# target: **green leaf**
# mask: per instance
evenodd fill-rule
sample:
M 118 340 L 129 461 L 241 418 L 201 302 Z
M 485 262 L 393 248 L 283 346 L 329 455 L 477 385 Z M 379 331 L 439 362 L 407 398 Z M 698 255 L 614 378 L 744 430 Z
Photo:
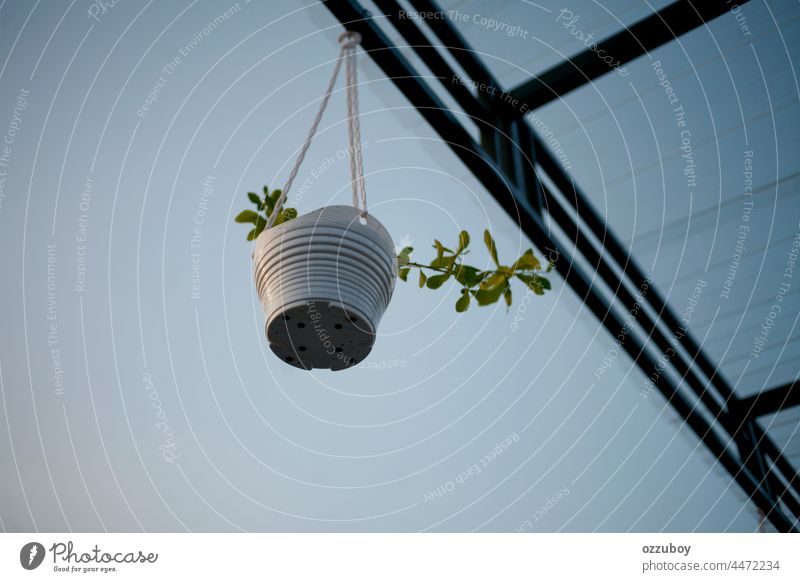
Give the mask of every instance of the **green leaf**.
M 543 295 L 545 290 L 551 288 L 549 280 L 541 276 L 537 275 L 517 274 L 516 277 L 522 281 L 537 295 Z
M 434 246 L 437 250 L 437 255 L 436 259 L 437 261 L 442 259 L 445 249 L 445 248 L 439 240 L 434 240 Z
M 422 270 L 420 270 L 419 283 L 419 287 L 422 288 L 425 286 L 427 278 L 425 274 Z
M 505 293 L 504 291 L 504 295 L 505 301 L 507 306 L 510 307 L 512 303 L 512 294 L 511 287 L 507 286 Z
M 452 266 L 456 258 L 455 256 L 441 256 L 443 257 L 438 257 L 431 262 L 430 265 L 433 268 L 445 268 L 450 269 Z
M 480 272 L 477 268 L 465 265 L 459 265 L 454 270 L 454 274 L 459 283 L 468 287 L 472 287 L 481 282 L 482 276 Z
M 505 289 L 507 287 L 503 285 L 498 285 L 488 289 L 480 289 L 474 293 L 479 305 L 484 306 L 497 302 Z
M 252 203 L 256 204 L 259 209 L 260 210 L 263 204 L 263 203 L 260 198 L 256 193 L 252 192 L 248 192 L 248 197 Z
M 247 236 L 247 240 L 250 241 L 254 240 L 256 237 L 257 236 L 255 227 L 252 229 L 251 229 Z
M 461 231 L 459 236 L 459 240 L 458 251 L 459 253 L 465 249 L 469 246 L 470 239 L 469 235 L 467 231 Z
M 294 208 L 286 208 L 280 212 L 274 224 L 276 226 L 283 223 L 287 222 L 297 217 L 297 210 Z
M 435 275 L 427 278 L 426 284 L 429 289 L 437 289 L 443 285 L 447 280 L 450 276 L 450 273 L 445 273 L 447 274 Z
M 410 272 L 410 268 L 403 268 L 399 270 L 398 275 L 401 280 L 406 281 L 409 273 Z
M 410 255 L 413 250 L 413 247 L 404 247 L 397 256 L 397 261 L 400 266 L 408 264 L 410 261 Z
M 538 259 L 534 255 L 531 248 L 516 261 L 512 267 L 512 270 L 516 271 L 521 270 L 537 270 L 541 269 L 541 265 Z
M 487 248 L 495 264 L 499 267 L 499 264 L 496 247 L 495 243 L 489 231 L 485 229 L 484 234 L 484 241 Z
M 494 272 L 488 277 L 482 281 L 481 286 L 480 284 L 481 289 L 490 289 L 503 284 L 507 282 L 507 275 L 499 272 Z
M 266 198 L 267 197 L 268 197 L 270 193 L 269 188 L 269 187 L 265 185 L 263 188 L 263 192 Z
M 470 304 L 471 297 L 469 293 L 463 290 L 461 296 L 456 303 L 456 311 L 460 313 L 465 312 L 468 308 Z
M 450 249 L 446 247 L 437 239 L 434 240 L 434 245 L 433 245 L 437 250 L 437 258 L 441 258 L 441 257 L 444 253 L 445 252 L 452 253 L 454 252 Z
M 256 237 L 263 230 L 265 229 L 267 224 L 267 220 L 263 218 L 263 217 L 259 215 L 255 223 L 255 229 L 257 232 Z
M 265 187 L 264 205 L 267 209 L 267 213 L 271 213 L 277 203 L 279 198 L 281 194 L 281 190 L 275 190 L 271 192 Z
M 251 210 L 243 210 L 240 214 L 236 216 L 235 221 L 239 223 L 253 223 L 255 224 L 260 217 L 257 213 Z
M 539 285 L 538 281 L 541 277 L 535 274 L 526 274 L 520 273 L 515 275 L 519 280 L 523 281 L 527 286 L 535 285 Z

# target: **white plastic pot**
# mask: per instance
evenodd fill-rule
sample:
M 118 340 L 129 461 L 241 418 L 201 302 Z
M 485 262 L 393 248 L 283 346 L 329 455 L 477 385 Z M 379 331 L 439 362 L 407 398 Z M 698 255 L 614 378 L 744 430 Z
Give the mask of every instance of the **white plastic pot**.
M 338 205 L 325 207 L 262 232 L 256 240 L 253 261 L 255 285 L 266 317 L 265 331 L 271 349 L 282 360 L 301 369 L 321 368 L 340 370 L 357 364 L 369 354 L 374 344 L 376 331 L 393 293 L 397 272 L 394 244 L 387 230 L 370 214 L 362 224 L 361 211 L 355 207 Z

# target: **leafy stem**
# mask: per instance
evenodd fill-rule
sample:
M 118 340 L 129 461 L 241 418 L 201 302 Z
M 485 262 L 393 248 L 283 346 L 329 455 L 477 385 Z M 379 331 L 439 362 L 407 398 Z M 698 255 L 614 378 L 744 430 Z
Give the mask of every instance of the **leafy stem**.
M 245 210 L 241 212 L 235 217 L 235 221 L 239 223 L 250 223 L 254 226 L 247 235 L 247 240 L 252 241 L 267 227 L 268 217 L 272 214 L 274 207 L 282 193 L 281 189 L 277 189 L 270 192 L 268 186 L 263 186 L 263 198 L 254 192 L 248 192 L 248 198 L 255 206 L 257 210 Z M 297 210 L 294 208 L 281 208 L 273 226 L 275 226 L 297 217 Z
M 470 236 L 467 231 L 461 231 L 455 251 L 444 246 L 439 240 L 435 240 L 433 247 L 437 252 L 436 258 L 429 264 L 422 264 L 411 260 L 412 247 L 403 248 L 398 256 L 399 278 L 406 282 L 413 267 L 419 270 L 419 286 L 436 290 L 451 278 L 461 286 L 461 294 L 455 305 L 457 312 L 463 312 L 468 309 L 473 300 L 480 306 L 491 305 L 503 298 L 509 308 L 512 303 L 512 292 L 511 283 L 513 279 L 521 280 L 529 290 L 538 295 L 543 295 L 545 291 L 551 289 L 550 281 L 540 273 L 551 271 L 554 265 L 550 262 L 544 270 L 532 249 L 529 249 L 512 264 L 507 266 L 500 263 L 496 245 L 489 231 L 484 230 L 484 243 L 496 268 L 482 270 L 464 263 L 463 256 L 469 253 Z M 430 271 L 437 274 L 431 275 L 425 272 Z
M 404 264 L 409 267 L 416 267 L 422 269 L 427 269 L 435 271 L 442 273 L 446 273 L 450 271 L 444 268 L 436 267 L 432 267 L 429 265 L 420 264 L 410 261 Z

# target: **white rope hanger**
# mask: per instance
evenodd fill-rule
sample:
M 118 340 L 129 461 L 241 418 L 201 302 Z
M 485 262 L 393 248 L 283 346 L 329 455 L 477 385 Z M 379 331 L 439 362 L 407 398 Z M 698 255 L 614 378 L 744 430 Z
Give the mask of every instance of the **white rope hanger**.
M 362 39 L 358 32 L 346 31 L 339 36 L 338 41 L 341 45 L 340 53 L 318 111 L 304 143 L 301 148 L 280 196 L 275 205 L 266 225 L 266 229 L 271 228 L 277 218 L 279 210 L 285 202 L 289 191 L 315 135 L 334 88 L 343 60 L 345 63 L 345 87 L 347 104 L 351 178 L 353 194 L 353 206 L 361 211 L 361 217 L 367 219 L 367 204 L 363 168 L 357 88 L 356 61 L 356 48 Z

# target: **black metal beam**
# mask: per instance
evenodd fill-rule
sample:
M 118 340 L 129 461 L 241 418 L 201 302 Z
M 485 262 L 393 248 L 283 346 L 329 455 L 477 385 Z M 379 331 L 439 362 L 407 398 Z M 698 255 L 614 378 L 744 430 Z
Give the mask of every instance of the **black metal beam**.
M 624 326 L 588 276 L 578 267 L 572 252 L 558 244 L 550 235 L 532 200 L 537 196 L 519 171 L 507 175 L 499 163 L 476 143 L 411 66 L 356 0 L 327 0 L 326 5 L 347 28 L 361 33 L 363 47 L 480 181 L 539 248 L 553 248 L 567 260 L 556 261 L 555 267 L 567 283 L 613 336 L 623 333 Z M 645 374 L 653 379 L 653 383 L 685 422 L 777 528 L 782 531 L 794 531 L 795 519 L 785 515 L 765 485 L 771 478 L 756 475 L 734 454 L 729 443 L 721 441 L 705 418 L 695 410 L 695 403 L 688 401 L 668 377 L 660 372 L 656 360 L 634 336 L 628 335 L 622 347 Z M 513 147 L 521 151 L 510 156 L 518 162 L 520 155 L 531 165 L 532 147 L 527 152 L 520 148 L 520 142 L 525 143 L 518 126 L 517 131 L 505 132 L 514 138 Z M 512 125 L 523 123 L 515 120 Z
M 786 481 L 783 491 L 789 490 L 800 498 L 800 477 L 795 469 L 761 427 L 754 423 L 740 422 L 737 426 L 738 415 L 729 414 L 737 399 L 732 388 L 690 334 L 680 326 L 677 316 L 655 287 L 651 286 L 645 298 L 687 353 L 691 363 L 697 364 L 712 386 L 717 389 L 726 409 L 721 420 L 735 440 L 742 433 L 755 434 L 755 454 L 769 456 Z M 602 257 L 611 256 L 623 272 L 623 278 L 628 277 L 638 289 L 645 282 L 646 277 L 619 240 L 597 213 L 584 194 L 558 163 L 548 148 L 533 134 L 534 146 L 524 170 L 526 174 L 532 172 L 532 159 L 536 160 L 554 181 L 578 215 L 590 228 L 603 245 Z M 499 87 L 499 84 L 447 18 L 425 20 L 460 64 L 474 79 Z M 692 21 L 692 15 L 681 21 L 681 10 L 691 9 L 696 16 L 695 27 L 727 10 L 725 5 L 718 1 L 705 3 L 697 9 L 688 2 L 678 2 L 655 14 L 672 36 L 661 36 L 667 41 L 689 30 L 687 23 Z M 509 135 L 508 120 L 500 118 L 497 122 L 500 128 L 481 128 L 501 168 L 505 170 L 503 160 L 508 157 L 507 144 L 502 144 L 502 135 Z M 433 0 L 409 0 L 419 12 L 444 14 Z M 528 176 L 526 186 L 535 183 L 537 194 L 532 201 L 536 210 L 546 206 L 539 181 Z M 693 374 L 689 378 L 693 389 L 701 398 L 708 396 Z M 516 144 L 528 142 L 529 129 L 526 124 L 522 130 L 518 129 L 516 135 L 526 137 L 519 140 L 512 139 Z M 643 24 L 638 30 L 642 34 L 648 32 Z M 520 153 L 513 150 L 512 155 L 518 159 Z M 759 464 L 763 465 L 766 461 L 760 457 Z M 496 106 L 502 107 L 503 102 L 495 102 Z M 774 479 L 774 475 L 770 472 L 767 477 Z M 511 123 L 512 128 L 520 126 Z
M 726 430 L 737 444 L 739 459 L 732 461 L 728 457 L 726 447 L 711 431 L 710 425 L 699 421 L 694 405 L 687 409 L 688 403 L 679 393 L 676 386 L 665 381 L 664 375 L 656 372 L 655 361 L 644 353 L 644 344 L 629 335 L 625 335 L 625 340 L 620 345 L 628 353 L 639 368 L 648 375 L 667 400 L 679 413 L 707 447 L 715 454 L 723 465 L 764 513 L 766 518 L 781 531 L 794 531 L 794 520 L 788 519 L 781 511 L 778 501 L 783 501 L 795 516 L 800 516 L 800 505 L 792 494 L 794 487 L 794 473 L 790 471 L 784 486 L 770 470 L 762 448 L 766 443 L 775 444 L 762 433 L 760 440 L 756 435 L 756 424 L 749 422 L 736 424 L 710 397 L 697 377 L 675 352 L 670 359 L 670 364 L 680 374 L 682 381 L 688 383 L 715 418 Z M 596 270 L 627 307 L 634 300 L 617 279 L 610 278 L 608 268 L 569 215 L 559 204 L 551 191 L 541 185 L 544 195 L 545 207 L 565 234 Z M 664 352 L 664 339 L 648 316 L 634 318 L 641 325 L 646 336 Z M 611 316 L 609 307 L 604 316 L 593 309 L 591 303 L 584 300 L 613 336 L 618 337 L 622 329 L 613 321 L 609 324 L 607 320 Z M 739 475 L 746 471 L 750 473 L 752 480 L 747 486 Z
M 405 17 L 405 12 L 395 0 L 374 0 L 375 5 L 388 17 L 394 26 L 403 36 L 412 48 L 439 79 L 444 87 L 462 107 L 466 113 L 477 120 L 492 124 L 494 115 L 487 107 L 472 94 L 462 80 L 433 46 L 424 34 L 411 18 Z
M 788 409 L 800 405 L 800 381 L 795 381 L 785 385 L 765 390 L 748 397 L 740 399 L 735 406 L 741 414 L 752 418 Z
M 733 5 L 727 0 L 680 0 L 568 59 L 512 89 L 512 96 L 528 105 L 528 110 L 537 108 L 589 82 L 614 70 L 600 55 L 606 55 L 611 57 L 615 67 L 619 67 L 729 11 Z M 743 4 L 749 0 L 737 0 L 737 5 Z
M 558 162 L 552 152 L 534 135 L 534 148 L 536 161 L 561 192 L 583 222 L 603 244 L 604 255 L 613 259 L 626 277 L 630 278 L 637 289 L 647 281 L 645 275 L 616 236 L 589 202 L 587 197 Z M 661 320 L 686 351 L 692 362 L 696 363 L 708 380 L 709 384 L 718 390 L 720 398 L 724 401 L 729 416 L 734 420 L 727 423 L 733 437 L 746 429 L 743 415 L 732 410 L 737 406 L 738 400 L 732 388 L 690 333 L 682 328 L 677 316 L 657 289 L 651 285 L 644 299 L 656 312 Z M 800 484 L 800 478 L 792 465 L 760 426 L 754 424 L 752 430 L 756 436 L 759 454 L 764 453 L 774 460 L 776 465 L 799 498 L 800 493 L 792 483 Z
M 432 0 L 410 0 L 411 5 L 420 13 L 431 13 L 441 15 L 442 18 L 425 19 L 427 24 L 470 77 L 474 81 L 497 87 L 501 86 L 489 70 L 477 56 L 457 29 L 451 26 L 449 19 L 444 18 L 444 11 Z
M 673 348 L 689 332 L 679 326 L 671 331 L 671 337 L 666 334 L 657 326 L 657 322 L 641 309 L 633 309 L 639 299 L 632 294 L 612 269 L 603 253 L 595 248 L 592 242 L 581 230 L 569 211 L 562 206 L 549 190 L 545 188 L 545 207 L 550 215 L 585 258 L 593 269 L 608 286 L 614 295 L 630 313 L 634 313 L 633 320 L 642 327 L 641 331 L 659 350 L 683 380 L 695 393 L 718 422 L 725 426 L 726 430 L 732 433 L 733 421 L 708 389 L 707 385 L 693 371 L 680 353 Z M 573 208 L 581 219 L 585 205 L 580 205 L 574 200 Z M 646 302 L 647 295 L 654 291 L 651 280 L 641 295 Z M 623 267 L 635 268 L 633 260 L 629 257 Z M 646 281 L 643 279 L 639 286 L 643 287 Z M 658 318 L 664 314 L 657 312 Z M 628 337 L 624 336 L 624 341 L 628 341 Z M 602 237 L 601 241 L 606 242 Z

